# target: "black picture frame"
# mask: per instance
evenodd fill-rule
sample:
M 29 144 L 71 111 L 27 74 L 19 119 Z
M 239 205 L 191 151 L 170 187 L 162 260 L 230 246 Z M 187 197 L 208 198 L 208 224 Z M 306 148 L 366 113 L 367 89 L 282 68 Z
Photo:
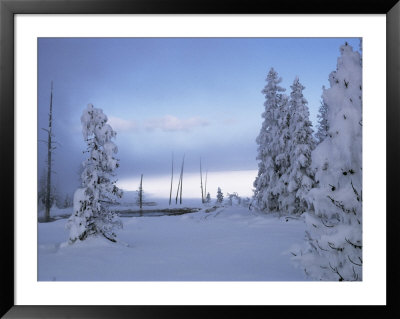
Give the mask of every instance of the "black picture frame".
M 0 147 L 2 151 L 0 176 L 3 185 L 1 195 L 1 216 L 2 226 L 1 247 L 0 314 L 6 318 L 156 318 L 172 317 L 192 318 L 213 316 L 221 318 L 231 316 L 245 317 L 249 316 L 260 317 L 284 315 L 311 316 L 315 312 L 323 312 L 323 317 L 358 317 L 362 314 L 366 315 L 390 317 L 399 316 L 395 291 L 399 283 L 398 274 L 395 270 L 395 258 L 398 253 L 398 239 L 395 235 L 395 229 L 398 224 L 398 208 L 395 201 L 397 190 L 399 154 L 400 112 L 399 52 L 400 42 L 400 3 L 396 0 L 375 1 L 371 0 L 353 0 L 319 1 L 315 0 L 257 1 L 252 0 L 235 2 L 210 1 L 158 0 L 0 0 L 0 120 L 0 128 L 1 132 Z M 14 133 L 14 14 L 45 14 L 149 14 L 327 14 L 385 14 L 387 21 L 387 98 L 386 113 L 387 135 L 386 172 L 382 167 L 382 174 L 386 174 L 387 180 L 386 206 L 387 230 L 387 306 L 319 306 L 311 308 L 306 306 L 136 306 L 15 306 L 14 299 L 14 178 L 15 170 Z

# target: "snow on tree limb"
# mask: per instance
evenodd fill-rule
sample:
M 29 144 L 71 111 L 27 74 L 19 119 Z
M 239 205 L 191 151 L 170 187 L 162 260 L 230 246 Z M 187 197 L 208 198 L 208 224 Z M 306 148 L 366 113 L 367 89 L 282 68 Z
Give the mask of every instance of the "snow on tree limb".
M 306 196 L 309 209 L 305 217 L 308 227 L 307 246 L 302 253 L 294 257 L 311 277 L 321 280 L 355 281 L 362 280 L 362 132 L 362 128 L 359 124 L 362 120 L 362 74 L 361 55 L 346 43 L 340 47 L 340 56 L 337 62 L 337 68 L 329 76 L 330 87 L 323 90 L 323 100 L 326 105 L 327 135 L 318 145 L 312 153 L 312 168 L 315 173 L 316 187 L 311 189 Z
M 87 158 L 83 163 L 83 170 L 81 175 L 82 187 L 75 191 L 73 203 L 73 213 L 67 222 L 67 227 L 70 231 L 69 242 L 72 243 L 78 240 L 83 240 L 90 236 L 94 236 L 101 235 L 113 242 L 116 241 L 116 229 L 122 227 L 122 223 L 115 212 L 109 210 L 109 204 L 122 196 L 122 191 L 116 187 L 114 177 L 114 170 L 119 166 L 118 161 L 114 156 L 118 150 L 116 145 L 111 140 L 115 138 L 116 133 L 107 122 L 107 116 L 103 113 L 101 109 L 94 108 L 92 104 L 88 104 L 81 117 L 82 129 L 83 137 L 87 145 Z

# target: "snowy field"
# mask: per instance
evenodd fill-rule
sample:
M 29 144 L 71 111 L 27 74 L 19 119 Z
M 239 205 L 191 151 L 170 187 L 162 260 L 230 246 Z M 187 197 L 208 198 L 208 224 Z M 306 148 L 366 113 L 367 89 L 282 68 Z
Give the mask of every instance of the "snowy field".
M 101 237 L 88 239 L 71 245 L 67 244 L 68 232 L 65 228 L 66 218 L 47 223 L 38 223 L 38 281 L 45 281 L 304 281 L 309 280 L 302 269 L 295 268 L 291 260 L 290 248 L 304 241 L 305 224 L 303 220 L 279 218 L 256 213 L 244 207 L 224 206 L 208 213 L 204 209 L 198 212 L 175 216 L 147 217 L 122 217 L 124 228 L 118 232 L 119 243 L 115 244 Z

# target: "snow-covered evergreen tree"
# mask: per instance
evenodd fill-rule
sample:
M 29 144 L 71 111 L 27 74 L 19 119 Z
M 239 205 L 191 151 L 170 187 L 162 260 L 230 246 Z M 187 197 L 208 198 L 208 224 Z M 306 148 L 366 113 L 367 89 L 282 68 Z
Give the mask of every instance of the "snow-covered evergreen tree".
M 205 201 L 205 203 L 210 203 L 211 201 L 211 197 L 209 192 L 208 191 Z
M 119 166 L 118 161 L 114 156 L 117 151 L 117 147 L 111 140 L 115 138 L 116 133 L 107 122 L 107 117 L 101 109 L 95 108 L 90 103 L 81 115 L 82 131 L 87 147 L 88 158 L 83 163 L 84 168 L 81 177 L 82 183 L 82 187 L 75 191 L 73 203 L 73 213 L 68 221 L 67 226 L 70 232 L 69 241 L 71 244 L 77 240 L 83 240 L 90 236 L 102 235 L 106 238 L 114 242 L 116 241 L 115 228 L 123 226 L 116 213 L 108 209 L 109 204 L 114 202 L 116 198 L 122 196 L 122 191 L 116 187 L 114 177 L 114 170 Z
M 143 175 L 142 173 L 140 183 L 138 189 L 137 191 L 136 189 L 136 197 L 137 195 L 136 201 L 136 205 L 142 208 L 144 202 L 144 198 L 143 183 Z
M 317 115 L 318 122 L 317 129 L 315 136 L 317 140 L 317 144 L 321 143 L 327 136 L 328 134 L 329 129 L 327 117 L 328 110 L 326 102 L 322 100 L 320 105 L 319 112 Z M 323 90 L 325 90 L 325 87 L 323 87 Z
M 311 162 L 311 152 L 314 148 L 315 143 L 313 136 L 312 124 L 309 118 L 309 110 L 307 105 L 307 101 L 304 97 L 302 93 L 305 87 L 301 84 L 298 77 L 296 77 L 291 88 L 289 118 L 289 132 L 288 134 L 290 143 L 286 143 L 286 150 L 284 153 L 289 160 L 289 165 L 286 165 L 281 179 L 287 187 L 279 200 L 280 204 L 280 210 L 286 213 L 293 214 L 302 214 L 306 209 L 306 204 L 303 198 L 313 186 L 313 175 L 310 168 Z
M 309 211 L 306 215 L 308 244 L 306 249 L 298 253 L 296 258 L 308 274 L 314 278 L 321 280 L 334 280 L 345 281 L 362 280 L 362 143 L 362 70 L 360 53 L 354 50 L 347 43 L 339 48 L 342 55 L 338 58 L 336 71 L 332 72 L 329 77 L 330 87 L 323 92 L 323 98 L 328 107 L 327 119 L 329 127 L 328 136 L 316 148 L 312 154 L 312 165 L 315 170 L 315 180 L 318 186 L 310 190 L 307 197 L 309 207 Z
M 217 201 L 216 199 L 217 204 L 222 204 L 223 202 L 224 197 L 220 187 L 218 187 L 217 194 Z
M 261 210 L 266 211 L 275 211 L 279 208 L 278 197 L 276 187 L 279 179 L 280 169 L 279 164 L 275 158 L 280 154 L 282 149 L 279 128 L 279 119 L 282 118 L 281 113 L 282 105 L 286 103 L 287 99 L 281 92 L 286 90 L 278 85 L 282 80 L 272 67 L 267 76 L 267 84 L 262 91 L 266 98 L 264 105 L 266 110 L 262 113 L 263 123 L 259 135 L 256 140 L 258 147 L 258 153 L 257 158 L 258 162 L 258 174 L 253 184 L 254 188 L 254 198 L 256 206 Z
M 288 213 L 288 208 L 294 201 L 294 195 L 288 191 L 289 182 L 287 172 L 290 167 L 290 152 L 292 139 L 291 124 L 291 116 L 289 99 L 290 98 L 283 94 L 279 109 L 278 126 L 276 132 L 276 138 L 279 143 L 275 160 L 275 170 L 278 176 L 276 182 L 270 187 L 272 192 L 276 197 L 278 206 L 277 211 L 281 214 Z

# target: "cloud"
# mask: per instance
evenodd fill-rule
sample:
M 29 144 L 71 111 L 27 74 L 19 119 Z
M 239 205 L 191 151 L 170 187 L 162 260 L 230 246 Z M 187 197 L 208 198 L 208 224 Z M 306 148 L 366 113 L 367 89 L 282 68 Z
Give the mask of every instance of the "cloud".
M 180 119 L 171 115 L 167 115 L 161 118 L 157 118 L 148 120 L 145 126 L 149 130 L 160 129 L 167 132 L 182 131 L 188 131 L 196 127 L 200 127 L 209 125 L 208 121 L 199 117 L 193 117 L 186 119 Z
M 225 125 L 229 126 L 231 125 L 235 125 L 239 122 L 238 121 L 236 118 L 232 117 L 227 117 L 223 119 L 222 118 L 222 123 Z
M 108 122 L 113 129 L 114 130 L 118 132 L 127 131 L 133 131 L 137 129 L 139 127 L 138 126 L 134 121 L 130 120 L 126 120 L 121 118 L 115 117 L 110 116 L 109 118 L 108 116 Z

